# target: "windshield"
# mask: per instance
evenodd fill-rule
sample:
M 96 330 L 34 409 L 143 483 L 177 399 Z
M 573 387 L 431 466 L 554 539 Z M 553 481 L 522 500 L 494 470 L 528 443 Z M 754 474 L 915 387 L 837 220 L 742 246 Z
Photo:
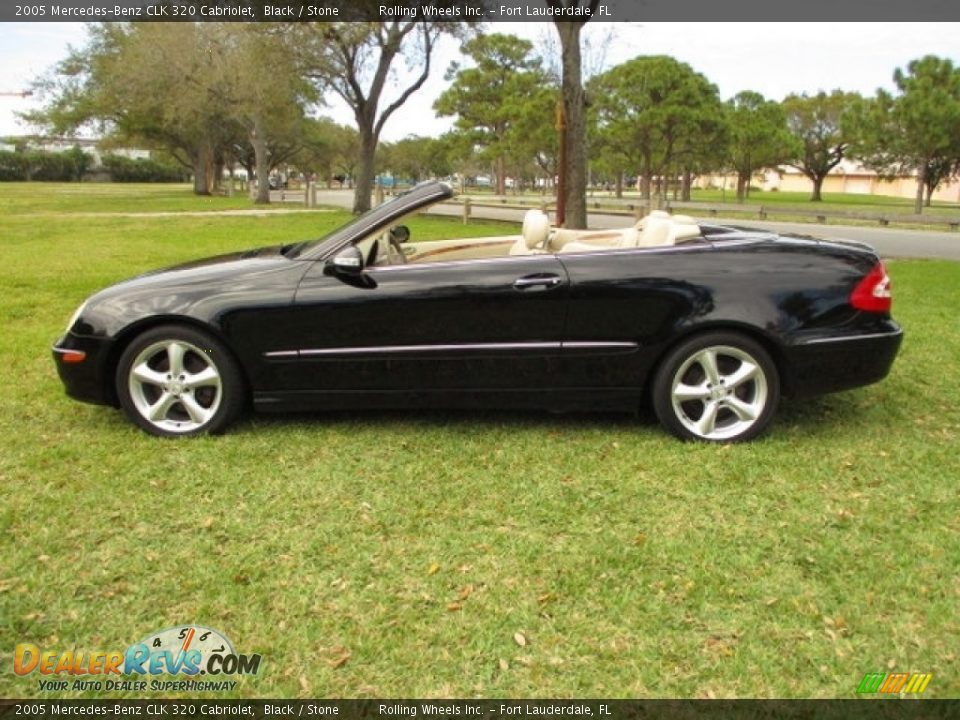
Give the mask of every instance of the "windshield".
M 324 257 L 328 253 L 338 247 L 396 222 L 399 218 L 425 206 L 452 196 L 452 192 L 448 185 L 434 182 L 420 184 L 388 201 L 369 210 L 317 240 L 301 242 L 286 248 L 283 254 L 290 258 L 306 257 L 313 259 Z

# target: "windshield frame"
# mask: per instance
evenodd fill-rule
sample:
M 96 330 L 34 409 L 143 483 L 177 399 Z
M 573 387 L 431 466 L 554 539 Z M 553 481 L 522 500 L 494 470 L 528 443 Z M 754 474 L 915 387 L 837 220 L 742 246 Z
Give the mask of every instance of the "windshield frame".
M 430 181 L 417 185 L 387 202 L 372 208 L 321 238 L 292 247 L 287 257 L 302 260 L 321 260 L 329 258 L 345 247 L 363 238 L 386 228 L 399 219 L 423 207 L 452 198 L 454 194 L 452 188 L 445 183 Z

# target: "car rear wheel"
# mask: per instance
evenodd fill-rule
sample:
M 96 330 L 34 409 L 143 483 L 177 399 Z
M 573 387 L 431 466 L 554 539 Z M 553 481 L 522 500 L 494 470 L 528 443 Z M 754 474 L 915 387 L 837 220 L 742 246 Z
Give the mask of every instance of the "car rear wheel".
M 226 348 L 214 338 L 193 328 L 172 325 L 154 328 L 135 338 L 122 354 L 118 367 L 116 386 L 119 400 L 127 416 L 140 427 L 152 435 L 174 437 L 220 432 L 238 417 L 244 405 L 244 385 L 238 365 Z
M 779 403 L 780 385 L 777 370 L 767 351 L 757 342 L 736 333 L 714 332 L 694 337 L 680 344 L 667 355 L 656 374 L 653 386 L 654 409 L 662 425 L 680 438 L 716 442 L 735 442 L 753 439 L 768 427 Z

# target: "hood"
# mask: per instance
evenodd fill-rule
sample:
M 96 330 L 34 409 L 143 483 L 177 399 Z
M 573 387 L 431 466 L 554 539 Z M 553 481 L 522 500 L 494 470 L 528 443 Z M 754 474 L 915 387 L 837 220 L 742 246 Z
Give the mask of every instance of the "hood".
M 152 317 L 185 316 L 209 323 L 241 297 L 246 303 L 260 298 L 275 303 L 291 302 L 299 280 L 310 264 L 289 259 L 282 254 L 286 246 L 273 246 L 201 259 L 140 275 L 105 288 L 89 298 L 73 330 L 76 334 L 97 336 L 114 334 L 122 327 Z

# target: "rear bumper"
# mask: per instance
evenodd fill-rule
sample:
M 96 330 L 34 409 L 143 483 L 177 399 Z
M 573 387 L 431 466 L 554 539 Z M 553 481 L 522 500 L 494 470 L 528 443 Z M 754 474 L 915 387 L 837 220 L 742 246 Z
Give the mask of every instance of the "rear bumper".
M 903 340 L 903 329 L 890 319 L 880 331 L 861 334 L 806 339 L 785 349 L 784 353 L 789 366 L 788 393 L 794 396 L 810 396 L 855 388 L 878 382 L 888 375 Z
M 79 401 L 104 405 L 117 405 L 112 380 L 108 376 L 107 360 L 109 356 L 110 343 L 99 339 L 80 337 L 67 333 L 55 342 L 52 349 L 53 359 L 67 395 Z

